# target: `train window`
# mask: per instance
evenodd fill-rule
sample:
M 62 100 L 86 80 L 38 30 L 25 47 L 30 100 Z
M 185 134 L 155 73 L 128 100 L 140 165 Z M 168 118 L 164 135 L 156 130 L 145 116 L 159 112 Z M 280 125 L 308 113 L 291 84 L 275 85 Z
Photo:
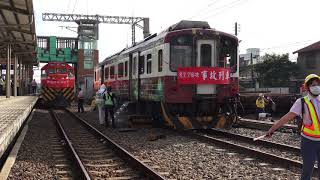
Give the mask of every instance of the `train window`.
M 192 51 L 192 46 L 186 46 L 174 45 L 172 46 L 171 47 L 170 65 L 171 72 L 172 71 L 176 71 L 178 67 L 188 67 L 192 66 L 192 55 L 191 57 Z
M 133 63 L 132 67 L 133 65 L 132 70 L 132 74 L 135 75 L 136 73 L 137 59 L 136 57 L 133 58 L 133 61 L 132 65 Z
M 119 78 L 123 77 L 123 69 L 124 71 L 123 67 L 123 63 L 119 63 L 118 66 L 118 76 Z
M 49 68 L 48 70 L 49 74 L 55 74 L 56 73 L 56 69 L 52 68 Z
M 114 79 L 115 71 L 114 66 L 111 66 L 110 69 L 110 79 Z
M 144 67 L 145 69 L 144 65 L 145 67 L 144 60 L 144 56 L 140 56 L 139 59 L 139 74 L 144 74 Z
M 46 70 L 42 70 L 41 72 L 41 76 L 44 77 L 48 76 L 47 75 Z
M 73 75 L 72 70 L 68 70 L 68 77 L 72 77 Z
M 231 73 L 235 73 L 237 70 L 237 41 L 229 38 L 228 37 L 224 37 L 222 38 L 221 38 L 219 47 L 219 67 L 229 67 Z
M 106 67 L 105 70 L 105 79 L 108 79 L 109 77 L 109 67 Z
M 68 70 L 59 68 L 55 70 L 57 71 L 56 72 L 59 74 L 66 74 L 68 72 L 66 71 Z
M 124 75 L 126 78 L 128 74 L 128 61 L 125 61 Z
M 203 67 L 211 67 L 212 55 L 212 46 L 209 44 L 201 44 L 200 51 L 200 66 Z
M 158 52 L 158 72 L 162 72 L 163 60 L 163 52 L 164 51 L 160 50 Z
M 150 74 L 152 71 L 152 56 L 153 55 L 149 54 L 147 56 L 147 74 Z

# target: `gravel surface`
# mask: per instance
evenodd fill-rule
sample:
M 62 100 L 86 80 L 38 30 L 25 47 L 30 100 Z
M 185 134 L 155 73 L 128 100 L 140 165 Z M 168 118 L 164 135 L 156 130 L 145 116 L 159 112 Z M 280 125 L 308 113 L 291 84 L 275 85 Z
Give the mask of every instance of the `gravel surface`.
M 59 175 L 56 175 L 57 170 L 54 165 L 55 165 L 53 156 L 53 152 L 49 143 L 48 142 L 49 139 L 52 139 L 55 133 L 54 125 L 50 118 L 49 114 L 43 110 L 35 110 L 33 118 L 29 123 L 29 128 L 22 144 L 19 151 L 18 156 L 13 167 L 12 168 L 8 179 L 57 179 Z
M 125 162 L 119 159 L 112 149 L 105 145 L 105 142 L 94 135 L 78 121 L 69 114 L 63 111 L 55 111 L 71 142 L 78 154 L 89 174 L 93 179 L 100 178 L 105 179 L 119 177 L 133 177 L 129 179 L 142 179 L 140 175 L 139 176 L 139 171 L 135 171 L 132 167 Z
M 299 135 L 295 133 L 287 133 L 275 132 L 272 137 L 273 138 L 265 138 L 264 140 L 290 145 L 300 147 L 300 135 Z M 266 133 L 266 131 L 250 129 L 242 128 L 234 128 L 229 130 L 229 131 L 235 133 L 252 137 L 257 137 L 262 135 Z
M 164 176 L 167 178 L 184 179 L 299 179 L 300 170 L 294 169 L 290 170 L 282 169 L 275 165 L 265 164 L 261 161 L 252 159 L 244 155 L 236 153 L 230 150 L 226 150 L 221 147 L 210 144 L 202 143 L 198 140 L 191 139 L 163 129 L 139 129 L 135 131 L 127 132 L 118 132 L 117 129 L 106 128 L 99 125 L 97 117 L 98 112 L 88 112 L 84 113 L 76 113 L 81 117 L 87 120 L 92 124 L 140 159 L 151 161 L 152 165 L 160 166 L 162 171 L 170 172 Z M 166 137 L 153 141 L 149 141 L 148 138 L 151 134 L 162 135 Z
M 302 162 L 302 159 L 300 155 L 300 152 L 297 153 L 288 151 L 280 150 L 275 147 L 271 147 L 257 144 L 253 141 L 247 142 L 236 140 L 232 138 L 220 136 L 220 135 L 218 136 L 209 134 L 208 136 L 224 140 L 225 141 L 226 141 L 240 145 L 257 150 L 264 152 L 265 152 L 282 157 L 290 159 L 295 160 Z

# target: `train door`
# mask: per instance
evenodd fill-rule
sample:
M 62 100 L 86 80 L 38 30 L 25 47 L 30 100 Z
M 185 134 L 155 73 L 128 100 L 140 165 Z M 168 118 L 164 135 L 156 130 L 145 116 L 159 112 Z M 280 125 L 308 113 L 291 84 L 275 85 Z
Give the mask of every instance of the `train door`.
M 200 67 L 212 67 L 216 66 L 215 60 L 215 54 L 214 48 L 215 50 L 215 45 L 213 40 L 198 40 L 197 43 L 197 66 Z M 198 84 L 197 87 L 197 94 L 216 94 L 216 85 L 208 84 Z
M 129 61 L 130 61 L 129 76 L 129 80 L 130 84 L 129 86 L 130 96 L 130 100 L 134 101 L 138 100 L 138 61 L 139 55 L 138 53 L 134 53 L 129 57 L 131 57 Z
M 100 74 L 100 81 L 99 88 L 100 86 L 100 85 L 104 83 L 104 76 L 105 78 L 104 73 L 104 66 L 103 64 L 100 68 L 99 66 Z

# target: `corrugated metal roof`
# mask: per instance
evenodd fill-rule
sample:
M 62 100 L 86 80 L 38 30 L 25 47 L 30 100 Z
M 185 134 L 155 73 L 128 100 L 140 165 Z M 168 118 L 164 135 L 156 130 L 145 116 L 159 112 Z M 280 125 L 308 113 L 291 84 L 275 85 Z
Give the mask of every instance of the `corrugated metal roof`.
M 316 51 L 316 50 L 320 51 L 320 41 L 317 42 L 312 44 L 308 46 L 298 50 L 294 52 L 293 53 L 293 54 L 298 53 L 308 52 L 312 51 Z
M 12 44 L 12 53 L 18 53 L 19 56 L 22 56 L 23 63 L 28 63 L 37 64 L 36 55 L 35 56 L 36 40 L 35 23 L 34 19 L 33 2 L 32 0 L 1 0 L 0 3 L 0 56 L 5 57 L 7 56 L 7 47 L 8 43 Z

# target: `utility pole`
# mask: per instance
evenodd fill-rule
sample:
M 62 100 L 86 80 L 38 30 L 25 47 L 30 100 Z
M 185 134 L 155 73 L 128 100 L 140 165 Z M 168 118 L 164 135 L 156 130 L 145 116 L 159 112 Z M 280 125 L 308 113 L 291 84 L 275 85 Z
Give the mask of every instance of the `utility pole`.
M 254 74 L 253 69 L 254 68 L 253 63 L 253 56 L 251 52 L 250 54 L 251 68 L 251 76 L 253 88 L 255 88 Z
M 239 35 L 238 34 L 238 25 L 236 21 L 235 23 L 235 36 Z

